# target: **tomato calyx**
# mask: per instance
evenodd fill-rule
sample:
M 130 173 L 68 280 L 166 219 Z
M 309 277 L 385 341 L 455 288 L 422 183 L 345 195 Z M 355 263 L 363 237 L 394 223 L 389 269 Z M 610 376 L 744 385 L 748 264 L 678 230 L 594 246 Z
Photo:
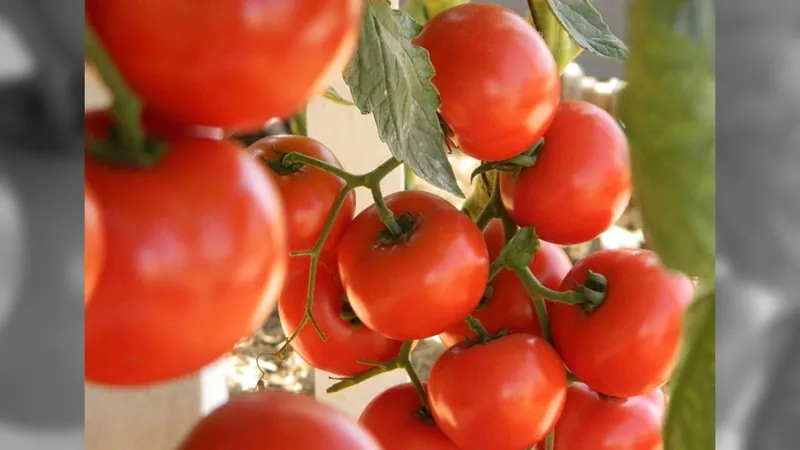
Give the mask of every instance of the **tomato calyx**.
M 586 281 L 582 284 L 578 285 L 576 290 L 580 295 L 583 300 L 580 305 L 587 314 L 593 312 L 601 306 L 606 296 L 608 281 L 604 275 L 588 270 Z
M 476 338 L 466 338 L 465 342 L 468 348 L 477 345 L 484 345 L 501 338 L 511 333 L 507 330 L 503 329 L 494 334 L 489 333 L 481 323 L 480 320 L 469 314 L 465 320 L 471 331 L 476 334 Z
M 343 301 L 339 316 L 341 320 L 347 323 L 354 329 L 362 328 L 363 324 L 357 316 L 354 311 L 347 297 L 343 293 L 342 298 Z
M 146 136 L 144 144 L 137 147 L 125 143 L 126 138 L 122 130 L 124 128 L 113 122 L 109 128 L 107 137 L 100 139 L 86 135 L 86 146 L 91 155 L 99 160 L 112 164 L 124 166 L 151 167 L 159 162 L 167 152 L 168 146 L 164 140 L 151 136 Z
M 505 160 L 493 162 L 485 162 L 475 169 L 470 176 L 470 180 L 474 180 L 475 177 L 493 170 L 505 172 L 517 173 L 523 169 L 535 165 L 539 155 L 544 145 L 544 138 L 541 138 L 537 143 L 527 150 L 516 156 Z
M 280 176 L 288 176 L 301 171 L 305 165 L 301 162 L 289 161 L 285 158 L 289 153 L 276 150 L 277 158 L 269 158 L 259 155 L 260 159 L 272 170 Z
M 378 246 L 384 247 L 393 246 L 399 244 L 404 245 L 408 243 L 419 224 L 420 218 L 411 213 L 405 213 L 395 217 L 395 221 L 399 228 L 400 232 L 396 234 L 391 231 L 388 227 L 379 232 L 376 238 Z
M 435 426 L 435 423 L 431 412 L 430 412 L 429 408 L 423 405 L 418 408 L 414 413 L 415 417 L 424 423 L 428 425 Z

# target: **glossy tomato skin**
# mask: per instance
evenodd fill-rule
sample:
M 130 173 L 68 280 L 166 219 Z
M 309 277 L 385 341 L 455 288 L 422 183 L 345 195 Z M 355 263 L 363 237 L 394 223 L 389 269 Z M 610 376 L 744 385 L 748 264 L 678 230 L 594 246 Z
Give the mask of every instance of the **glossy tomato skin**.
M 85 183 L 84 204 L 84 298 L 86 305 L 90 300 L 95 288 L 104 262 L 105 248 L 103 224 L 95 194 L 90 185 Z
M 288 256 L 283 208 L 277 188 L 256 161 L 240 147 L 230 142 L 184 137 L 170 141 L 167 156 L 151 169 L 133 169 L 103 164 L 90 157 L 86 158 L 86 178 L 95 190 L 104 220 L 107 246 L 106 263 L 85 316 L 85 377 L 90 382 L 109 385 L 140 385 L 168 380 L 190 374 L 224 355 L 235 343 L 258 327 L 274 307 L 284 281 Z
M 338 197 L 347 184 L 341 178 L 310 166 L 304 166 L 298 172 L 282 175 L 267 166 L 266 171 L 279 187 L 285 208 L 290 251 L 310 250 L 315 246 Z M 341 164 L 332 152 L 320 142 L 304 136 L 285 135 L 267 137 L 258 141 L 249 147 L 249 151 L 260 160 L 279 159 L 281 153 L 298 152 L 341 168 Z M 352 190 L 347 196 L 326 240 L 323 250 L 327 251 L 336 246 L 347 226 L 352 221 L 355 210 L 355 195 Z
M 219 127 L 231 130 L 257 129 L 273 117 L 287 117 L 299 111 L 311 97 L 322 91 L 333 75 L 341 72 L 355 47 L 363 10 L 363 0 L 232 0 L 221 2 L 214 0 L 145 0 L 137 2 L 135 11 L 131 11 L 129 2 L 122 0 L 86 0 L 87 16 L 121 73 L 146 104 L 173 120 L 181 123 Z
M 479 319 L 488 332 L 494 334 L 502 330 L 506 330 L 512 333 L 525 333 L 541 337 L 541 329 L 536 310 L 531 299 L 517 275 L 507 270 L 502 270 L 491 282 L 492 292 L 480 310 L 476 310 L 472 315 Z M 572 267 L 571 261 L 563 248 L 541 240 L 541 245 L 529 267 L 534 275 L 548 288 L 558 289 L 563 278 Z M 504 241 L 503 223 L 498 219 L 493 219 L 483 233 L 492 261 L 501 251 Z M 451 346 L 463 341 L 467 338 L 476 338 L 475 333 L 470 330 L 464 321 L 438 336 L 446 346 Z
M 368 370 L 372 367 L 361 363 L 357 360 L 384 361 L 394 358 L 399 352 L 402 343 L 382 336 L 362 325 L 355 327 L 340 318 L 343 304 L 343 290 L 338 280 L 325 267 L 317 270 L 312 311 L 315 318 L 328 338 L 323 342 L 311 325 L 306 326 L 292 343 L 292 347 L 310 364 L 316 368 L 341 376 L 352 376 Z M 305 313 L 309 272 L 306 267 L 289 273 L 278 305 L 278 309 L 283 330 L 290 337 L 296 330 Z
M 560 97 L 560 79 L 556 63 L 544 40 L 534 28 L 515 12 L 497 5 L 472 3 L 453 7 L 437 15 L 426 23 L 415 43 L 428 50 L 432 64 L 436 72 L 432 80 L 441 95 L 442 102 L 440 113 L 455 135 L 454 139 L 464 153 L 484 161 L 495 161 L 511 158 L 532 147 L 544 134 L 551 122 Z
M 436 361 L 430 372 L 428 388 L 429 403 L 436 423 L 451 440 L 465 450 L 517 450 L 530 447 L 544 438 L 555 425 L 561 413 L 566 397 L 566 371 L 557 353 L 544 339 L 527 334 L 512 334 L 485 344 L 479 344 L 471 347 L 461 344 L 448 348 Z
M 371 432 L 377 439 L 385 450 L 461 450 L 458 446 L 447 438 L 434 423 L 425 421 L 419 413 L 422 404 L 419 396 L 413 384 L 407 383 L 394 386 L 381 393 L 366 406 L 359 419 L 359 423 Z
M 383 450 L 373 436 L 347 416 L 330 406 L 319 403 L 310 398 L 286 392 L 269 390 L 255 393 L 239 394 L 199 422 L 176 450 L 252 450 L 266 448 L 273 450 Z
M 665 413 L 666 403 L 663 391 L 656 389 L 644 395 L 625 399 L 613 398 L 604 398 L 582 383 L 573 383 L 568 389 L 564 408 L 555 430 L 555 450 L 663 450 L 661 433 L 662 423 Z M 539 444 L 539 449 L 544 450 L 543 445 Z
M 619 125 L 611 115 L 593 104 L 579 101 L 562 101 L 558 107 L 552 124 L 545 134 L 544 141 L 535 165 L 524 169 L 517 175 L 508 172 L 501 175 L 501 193 L 503 202 L 511 218 L 519 225 L 535 227 L 538 235 L 543 240 L 561 245 L 572 245 L 592 240 L 612 226 L 623 214 L 630 200 L 632 188 L 627 138 Z
M 589 270 L 604 276 L 608 282 L 607 294 L 602 305 L 591 313 L 585 313 L 580 307 L 554 303 L 549 306 L 552 335 L 555 347 L 572 373 L 593 389 L 609 396 L 628 397 L 646 394 L 667 382 L 678 355 L 684 311 L 691 300 L 694 288 L 689 278 L 665 268 L 653 252 L 646 250 L 619 249 L 597 251 L 578 262 L 562 281 L 561 290 L 570 290 L 585 282 Z
M 343 237 L 338 248 L 339 271 L 345 291 L 357 316 L 370 328 L 385 336 L 399 340 L 420 339 L 436 335 L 465 319 L 477 306 L 484 291 L 489 269 L 488 252 L 479 229 L 468 217 L 445 200 L 432 194 L 419 191 L 404 191 L 386 196 L 386 203 L 396 216 L 409 213 L 416 219 L 416 225 L 407 241 L 386 245 L 379 242 L 378 237 L 385 227 L 379 218 L 374 205 L 361 212 L 354 220 Z

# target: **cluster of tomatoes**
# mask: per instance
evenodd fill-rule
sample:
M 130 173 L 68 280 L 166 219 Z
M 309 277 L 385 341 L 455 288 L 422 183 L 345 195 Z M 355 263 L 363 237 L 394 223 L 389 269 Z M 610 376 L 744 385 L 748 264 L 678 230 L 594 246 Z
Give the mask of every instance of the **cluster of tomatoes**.
M 282 2 L 263 2 L 243 12 L 250 2 L 141 1 L 133 15 L 124 0 L 86 0 L 87 16 L 122 75 L 153 114 L 142 121 L 150 134 L 167 143 L 168 153 L 151 168 L 122 167 L 86 156 L 86 380 L 114 386 L 146 385 L 190 375 L 225 354 L 235 343 L 258 327 L 277 303 L 282 324 L 296 351 L 315 367 L 343 377 L 359 377 L 379 363 L 397 361 L 415 340 L 438 336 L 449 347 L 434 364 L 427 382 L 391 387 L 372 401 L 357 424 L 315 401 L 275 391 L 236 396 L 197 425 L 180 449 L 260 448 L 266 439 L 273 448 L 522 450 L 538 445 L 555 429 L 555 448 L 566 450 L 614 448 L 658 449 L 666 400 L 661 390 L 676 362 L 683 313 L 693 293 L 692 281 L 663 267 L 653 253 L 645 250 L 607 250 L 594 253 L 573 265 L 561 246 L 593 240 L 619 219 L 632 197 L 627 142 L 621 127 L 608 113 L 588 103 L 560 101 L 559 74 L 551 53 L 537 31 L 513 12 L 490 4 L 469 4 L 451 8 L 430 20 L 414 43 L 427 49 L 436 72 L 433 82 L 442 98 L 440 113 L 452 140 L 467 154 L 489 164 L 528 154 L 536 161 L 499 174 L 495 187 L 503 211 L 482 225 L 437 195 L 411 191 L 390 194 L 356 216 L 353 179 L 326 146 L 305 136 L 271 136 L 245 149 L 231 141 L 203 134 L 201 126 L 240 132 L 297 112 L 345 62 L 354 49 L 362 1 L 293 2 L 293 8 L 278 7 Z M 517 227 L 533 228 L 542 242 L 529 265 L 505 262 L 497 274 L 492 269 Z M 107 111 L 87 116 L 87 131 L 92 137 L 113 139 L 119 132 Z M 541 318 L 531 296 L 531 282 L 553 294 Z M 562 302 L 558 293 L 588 291 L 595 293 L 593 300 Z M 286 159 L 286 155 L 300 155 L 311 164 Z

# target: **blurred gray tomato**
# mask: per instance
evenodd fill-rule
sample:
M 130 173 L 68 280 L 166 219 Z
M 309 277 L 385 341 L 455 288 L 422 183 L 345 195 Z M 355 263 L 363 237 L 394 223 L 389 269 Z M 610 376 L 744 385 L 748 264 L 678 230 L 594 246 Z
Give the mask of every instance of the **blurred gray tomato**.
M 18 299 L 18 292 L 21 280 L 21 268 L 24 264 L 23 257 L 23 222 L 22 211 L 16 194 L 11 185 L 5 172 L 6 168 L 0 166 L 0 330 L 2 330 L 7 319 Z
M 84 310 L 82 270 L 83 262 L 83 156 L 58 157 L 56 152 L 44 154 L 24 150 L 12 151 L 4 149 L 0 152 L 0 163 L 5 171 L 4 182 L 10 188 L 25 219 L 25 236 L 15 236 L 24 253 L 23 262 L 17 261 L 19 287 L 15 303 L 0 333 L 0 424 L 46 430 L 83 428 L 83 316 Z

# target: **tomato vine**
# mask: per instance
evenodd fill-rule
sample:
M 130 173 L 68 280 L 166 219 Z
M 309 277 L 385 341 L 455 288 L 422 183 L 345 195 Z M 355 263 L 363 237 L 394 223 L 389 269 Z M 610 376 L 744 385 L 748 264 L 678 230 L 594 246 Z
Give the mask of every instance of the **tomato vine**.
M 345 183 L 335 196 L 331 193 L 314 230 L 300 248 L 289 248 L 282 224 L 273 226 L 269 238 L 241 224 L 225 233 L 252 239 L 262 263 L 273 257 L 264 301 L 252 288 L 234 310 L 238 329 L 228 329 L 219 344 L 179 367 L 195 369 L 241 333 L 241 328 L 269 308 L 298 261 L 307 280 L 302 316 L 277 353 L 282 357 L 310 323 L 319 340 L 332 348 L 350 343 L 330 338 L 316 316 L 317 274 L 330 271 L 329 291 L 347 293 L 325 312 L 354 330 L 367 328 L 388 343 L 376 359 L 398 353 L 382 362 L 353 357 L 367 369 L 360 373 L 343 371 L 327 392 L 337 392 L 392 370 L 404 370 L 419 398 L 419 417 L 442 441 L 483 446 L 490 437 L 477 435 L 472 420 L 508 427 L 495 431 L 506 444 L 559 448 L 558 417 L 542 412 L 569 408 L 564 417 L 580 417 L 581 409 L 564 399 L 568 394 L 606 406 L 617 398 L 655 398 L 675 365 L 675 399 L 708 394 L 709 342 L 713 329 L 713 198 L 713 116 L 707 102 L 713 84 L 702 27 L 679 0 L 634 0 L 630 13 L 654 29 L 635 24 L 630 48 L 612 33 L 590 0 L 528 0 L 528 22 L 502 7 L 459 0 L 411 0 L 401 12 L 384 0 L 345 0 L 318 12 L 311 3 L 301 2 L 302 19 L 312 23 L 315 14 L 330 14 L 329 40 L 315 37 L 314 60 L 296 67 L 302 83 L 263 87 L 258 71 L 217 73 L 227 84 L 214 92 L 214 106 L 194 109 L 184 104 L 158 104 L 154 91 L 182 101 L 200 84 L 169 90 L 175 47 L 153 58 L 153 70 L 143 71 L 123 51 L 113 22 L 96 29 L 86 19 L 85 54 L 112 93 L 111 122 L 102 139 L 87 123 L 87 147 L 96 184 L 114 186 L 105 163 L 139 166 L 141 179 L 125 171 L 128 188 L 161 182 L 185 214 L 175 218 L 170 210 L 148 218 L 150 224 L 166 220 L 189 235 L 180 248 L 195 250 L 200 275 L 220 261 L 200 250 L 226 251 L 194 235 L 214 234 L 198 225 L 207 215 L 222 217 L 214 201 L 195 207 L 198 188 L 173 165 L 165 172 L 183 181 L 178 187 L 146 175 L 176 160 L 187 166 L 193 163 L 191 148 L 202 148 L 243 178 L 256 179 L 269 201 L 246 200 L 230 217 L 262 214 L 263 224 L 299 205 L 281 201 L 275 185 L 298 174 L 320 171 Z M 330 161 L 291 150 L 267 157 L 242 152 L 229 138 L 249 125 L 280 117 L 293 135 L 308 136 L 306 107 L 314 94 L 371 115 L 392 157 L 371 171 L 357 175 Z M 624 131 L 610 113 L 588 103 L 560 100 L 560 73 L 584 51 L 626 63 L 630 84 L 623 96 Z M 539 250 L 593 240 L 619 219 L 634 189 L 643 212 L 646 231 L 658 252 L 617 250 L 595 252 L 572 265 L 560 262 L 557 285 L 535 267 Z M 459 211 L 436 195 L 384 195 L 380 182 L 401 165 L 442 191 L 464 198 L 448 156 L 453 146 L 482 162 L 471 178 L 475 189 Z M 416 341 L 447 331 L 457 324 L 472 333 L 449 348 L 436 363 L 427 388 L 412 366 L 410 355 Z M 459 403 L 472 393 L 451 378 L 475 364 L 472 358 L 489 361 L 464 377 L 498 390 L 509 375 L 527 370 L 519 398 Z M 524 317 L 531 332 L 517 332 L 478 318 L 486 303 L 510 292 L 524 292 Z M 709 432 L 686 420 L 687 407 L 669 402 L 664 441 L 670 449 L 690 441 L 695 448 L 709 448 Z M 224 124 L 228 137 L 221 142 L 190 135 L 185 140 L 160 138 L 148 128 L 145 109 L 153 107 L 177 128 Z M 239 38 L 252 44 L 275 30 L 267 7 L 261 21 L 226 18 L 244 30 Z M 667 77 L 654 51 L 662 40 L 685 50 L 685 57 L 668 59 L 679 76 Z M 353 102 L 321 84 L 323 75 L 341 68 Z M 183 294 L 186 306 L 224 290 L 204 280 Z M 374 206 L 353 218 L 353 192 L 361 187 L 370 191 Z M 249 63 L 287 62 L 284 54 L 262 45 Z M 712 285 L 689 309 L 694 288 L 677 269 Z M 244 280 L 252 263 L 242 254 L 231 260 L 230 272 Z M 151 374 L 124 374 L 116 382 L 134 384 L 165 377 L 155 369 Z M 237 82 L 258 90 L 259 105 L 243 105 Z M 140 206 L 101 191 L 103 208 Z M 617 327 L 622 343 L 605 341 L 598 324 Z M 635 339 L 659 318 L 656 343 Z M 488 232 L 501 223 L 503 243 L 490 250 Z M 619 372 L 626 354 L 642 356 L 630 374 Z M 236 203 L 236 178 L 217 188 Z M 87 308 L 112 308 L 107 289 L 104 297 L 87 303 Z M 90 18 L 112 21 L 123 17 L 94 8 Z M 692 130 L 682 136 L 663 128 L 668 120 Z M 516 415 L 538 415 L 535 427 L 514 420 Z M 179 348 L 194 350 L 191 338 L 179 334 Z M 141 282 L 167 298 L 158 280 Z M 686 335 L 681 362 L 675 358 L 684 327 Z M 402 281 L 391 286 L 401 294 L 388 293 L 395 267 Z M 153 304 L 122 305 L 140 314 Z M 334 230 L 344 209 L 347 231 Z M 262 180 L 254 165 L 278 177 Z M 671 185 L 674 178 L 698 180 L 678 187 Z M 680 78 L 678 99 L 667 87 Z M 360 259 L 381 267 L 368 274 Z M 121 236 L 124 228 L 113 222 L 112 235 Z M 599 359 L 598 345 L 614 346 Z M 695 407 L 695 413 L 708 420 L 709 410 Z M 99 323 L 97 315 L 92 330 L 117 326 Z M 385 326 L 405 319 L 408 328 Z M 451 413 L 454 404 L 474 410 Z M 217 54 L 208 61 L 226 61 L 227 54 Z M 297 33 L 310 32 L 298 18 Z M 515 356 L 516 362 L 504 361 L 502 351 Z M 127 22 L 128 29 L 153 29 Z M 144 230 L 139 238 L 152 247 Z M 502 280 L 507 291 L 493 290 Z M 156 348 L 150 334 L 146 348 Z M 106 245 L 113 258 L 119 250 Z M 345 68 L 342 55 L 352 55 Z M 92 348 L 105 348 L 96 338 Z M 691 326 L 682 326 L 685 313 Z

